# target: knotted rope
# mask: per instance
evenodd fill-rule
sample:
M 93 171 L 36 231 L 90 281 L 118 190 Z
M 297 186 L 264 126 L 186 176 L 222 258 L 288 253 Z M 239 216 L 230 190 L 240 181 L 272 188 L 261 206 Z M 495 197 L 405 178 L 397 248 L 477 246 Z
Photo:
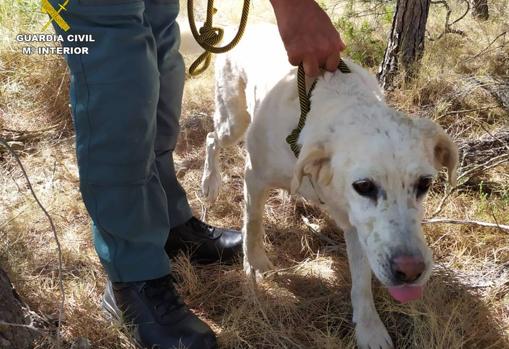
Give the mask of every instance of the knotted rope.
M 244 3 L 239 27 L 237 32 L 233 39 L 227 45 L 218 47 L 217 44 L 221 42 L 224 32 L 223 28 L 215 27 L 213 25 L 213 17 L 217 10 L 214 7 L 214 0 L 208 0 L 207 7 L 207 13 L 206 20 L 201 28 L 198 30 L 196 26 L 194 15 L 194 0 L 188 0 L 187 5 L 188 15 L 191 32 L 198 43 L 205 51 L 192 63 L 189 69 L 190 76 L 195 76 L 200 74 L 207 69 L 210 64 L 212 53 L 217 54 L 227 52 L 236 46 L 240 40 L 246 28 L 249 12 L 250 0 L 244 0 Z

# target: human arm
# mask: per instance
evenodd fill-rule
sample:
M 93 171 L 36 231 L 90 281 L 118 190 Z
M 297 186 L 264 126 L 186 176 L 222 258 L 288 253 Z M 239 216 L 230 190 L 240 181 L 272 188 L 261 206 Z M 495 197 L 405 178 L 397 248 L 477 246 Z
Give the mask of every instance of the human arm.
M 289 61 L 293 65 L 298 65 L 302 63 L 307 76 L 316 77 L 320 72 L 320 67 L 332 72 L 336 70 L 339 60 L 339 54 L 346 47 L 337 31 L 334 27 L 329 17 L 314 0 L 270 0 L 274 10 L 280 34 L 287 52 Z

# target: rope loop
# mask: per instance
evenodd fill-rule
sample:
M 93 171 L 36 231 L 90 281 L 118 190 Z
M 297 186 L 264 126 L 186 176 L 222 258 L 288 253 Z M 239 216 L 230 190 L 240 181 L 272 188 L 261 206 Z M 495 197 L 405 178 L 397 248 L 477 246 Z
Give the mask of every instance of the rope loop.
M 224 53 L 234 48 L 240 40 L 246 28 L 249 11 L 250 0 L 244 0 L 244 3 L 239 27 L 237 32 L 233 39 L 227 44 L 223 46 L 217 46 L 223 39 L 224 29 L 213 26 L 213 16 L 217 11 L 214 7 L 214 0 L 208 0 L 207 7 L 207 13 L 206 20 L 201 28 L 198 30 L 196 26 L 194 14 L 194 0 L 188 0 L 187 6 L 190 28 L 193 35 L 198 44 L 206 51 L 196 59 L 191 65 L 189 69 L 189 73 L 192 77 L 198 75 L 207 69 L 211 61 L 211 54 Z

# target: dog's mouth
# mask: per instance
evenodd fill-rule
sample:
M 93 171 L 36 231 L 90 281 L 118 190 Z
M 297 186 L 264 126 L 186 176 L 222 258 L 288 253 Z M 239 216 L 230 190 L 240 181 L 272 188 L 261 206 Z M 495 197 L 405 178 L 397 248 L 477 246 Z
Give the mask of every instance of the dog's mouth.
M 424 286 L 420 285 L 404 285 L 400 286 L 387 287 L 391 296 L 396 300 L 402 303 L 405 303 L 419 299 L 422 297 Z

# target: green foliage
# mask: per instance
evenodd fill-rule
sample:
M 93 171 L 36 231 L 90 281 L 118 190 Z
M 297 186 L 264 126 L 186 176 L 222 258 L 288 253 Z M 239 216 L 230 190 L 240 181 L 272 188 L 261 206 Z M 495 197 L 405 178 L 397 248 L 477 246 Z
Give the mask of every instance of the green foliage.
M 2 0 L 0 3 L 0 30 L 9 33 L 3 33 L 13 35 L 15 31 L 30 31 L 41 25 L 40 21 L 48 17 L 41 13 L 41 0 Z
M 383 19 L 386 24 L 392 24 L 393 19 L 395 11 L 395 10 L 394 6 L 388 5 L 387 4 L 384 8 L 384 12 Z
M 351 21 L 345 16 L 340 18 L 339 18 L 335 25 L 339 30 L 343 39 L 347 45 L 346 55 L 365 67 L 376 67 L 382 62 L 386 45 L 385 41 L 377 37 L 377 29 L 372 26 L 369 22 L 365 20 L 359 23 Z

